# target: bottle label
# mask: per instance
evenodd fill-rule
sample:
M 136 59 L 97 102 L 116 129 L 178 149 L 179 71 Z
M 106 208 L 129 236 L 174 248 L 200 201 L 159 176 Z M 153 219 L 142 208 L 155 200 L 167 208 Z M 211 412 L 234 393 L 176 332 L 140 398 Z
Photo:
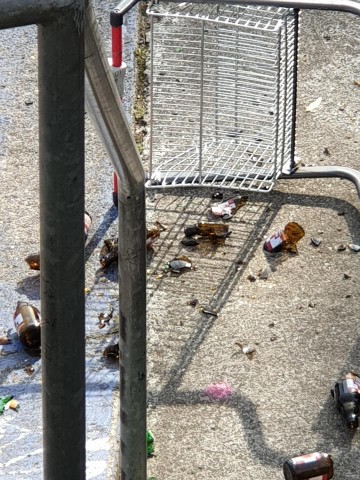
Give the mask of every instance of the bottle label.
M 324 475 L 317 476 L 315 477 L 310 477 L 312 478 L 308 480 L 328 480 L 328 475 L 326 474 Z
M 357 376 L 356 379 L 345 379 L 347 390 L 352 393 L 360 393 L 360 380 Z
M 308 454 L 298 457 L 291 459 L 292 463 L 295 465 L 303 464 L 312 463 L 316 462 L 322 458 L 327 456 L 326 454 L 322 454 L 318 452 L 313 452 L 315 453 Z M 323 474 L 315 477 L 310 477 L 306 479 L 308 480 L 329 480 L 329 475 L 327 474 Z
M 231 215 L 232 211 L 236 208 L 236 204 L 233 199 L 230 199 L 225 202 L 215 205 L 211 208 L 212 213 L 217 216 Z
M 84 229 L 85 237 L 87 237 L 91 226 L 92 221 L 90 217 L 86 212 L 84 215 Z
M 298 457 L 296 457 L 292 459 L 291 460 L 294 465 L 315 462 L 321 458 L 322 458 L 322 455 L 320 453 L 316 452 L 314 453 L 308 454 Z M 318 477 L 322 479 L 324 477 L 322 476 Z
M 275 233 L 268 237 L 265 243 L 264 247 L 266 251 L 271 252 L 281 245 L 283 241 L 282 236 L 282 230 L 278 229 Z

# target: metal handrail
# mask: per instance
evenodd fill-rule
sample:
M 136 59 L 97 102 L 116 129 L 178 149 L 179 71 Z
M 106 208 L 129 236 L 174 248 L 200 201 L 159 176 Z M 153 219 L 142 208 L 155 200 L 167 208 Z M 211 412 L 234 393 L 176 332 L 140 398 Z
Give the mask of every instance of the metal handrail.
M 0 5 L 0 29 L 14 28 L 20 26 L 48 23 L 61 17 L 62 13 L 71 10 L 75 13 L 78 12 L 78 21 L 82 24 L 83 18 L 83 5 L 86 0 L 57 0 L 53 1 L 35 0 L 27 0 L 26 3 L 22 0 L 1 0 Z

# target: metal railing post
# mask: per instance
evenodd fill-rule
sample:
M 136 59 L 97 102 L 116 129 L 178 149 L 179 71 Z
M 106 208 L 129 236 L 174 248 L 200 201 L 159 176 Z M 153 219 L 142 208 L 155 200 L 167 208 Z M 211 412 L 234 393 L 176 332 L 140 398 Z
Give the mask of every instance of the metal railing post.
M 38 26 L 39 80 L 40 190 L 41 293 L 42 335 L 42 373 L 44 472 L 44 480 L 85 480 L 85 320 L 84 285 L 84 67 L 84 0 L 73 0 L 72 6 L 62 11 L 55 20 Z

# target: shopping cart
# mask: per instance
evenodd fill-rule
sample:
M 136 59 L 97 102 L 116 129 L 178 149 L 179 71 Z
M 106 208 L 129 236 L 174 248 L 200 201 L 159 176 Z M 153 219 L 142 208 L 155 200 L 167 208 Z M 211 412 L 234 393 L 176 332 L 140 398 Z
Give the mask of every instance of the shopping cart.
M 150 168 L 148 186 L 196 186 L 205 185 L 246 190 L 269 191 L 286 166 L 290 165 L 294 139 L 293 132 L 296 24 L 296 12 L 282 8 L 231 5 L 181 4 L 159 2 L 150 5 L 148 11 L 151 21 Z

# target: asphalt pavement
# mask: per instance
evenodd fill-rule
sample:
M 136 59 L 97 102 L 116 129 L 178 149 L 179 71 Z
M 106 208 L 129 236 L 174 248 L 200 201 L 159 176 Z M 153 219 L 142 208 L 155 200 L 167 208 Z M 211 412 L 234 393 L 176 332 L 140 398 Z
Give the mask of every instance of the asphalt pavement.
M 230 480 L 281 479 L 284 459 L 319 450 L 333 455 L 336 480 L 357 480 L 360 466 L 360 433 L 349 431 L 334 406 L 329 389 L 349 370 L 360 371 L 358 304 L 360 295 L 358 279 L 359 254 L 349 249 L 348 244 L 360 244 L 359 197 L 354 185 L 345 180 L 335 179 L 279 180 L 272 193 L 250 193 L 246 205 L 228 222 L 233 234 L 221 246 L 185 247 L 180 244 L 185 226 L 205 219 L 213 190 L 200 189 L 147 192 L 147 226 L 159 221 L 165 228 L 148 263 L 148 425 L 155 437 L 155 454 L 148 462 L 148 475 L 160 480 L 217 479 Z M 10 334 L 12 344 L 1 347 L 0 395 L 12 394 L 20 401 L 20 412 L 6 411 L 0 419 L 1 459 L 0 479 L 41 479 L 41 360 L 28 356 L 17 340 L 11 318 L 18 298 L 39 305 L 39 277 L 25 265 L 24 256 L 39 250 L 36 43 L 35 27 L 0 32 L 0 123 L 1 127 L 0 172 L 3 199 L 0 214 L 0 292 L 1 330 Z M 359 19 L 351 15 L 328 12 L 303 12 L 300 44 L 297 125 L 297 155 L 305 165 L 339 165 L 358 168 L 359 159 L 360 117 Z M 101 357 L 104 347 L 116 339 L 116 323 L 108 330 L 98 330 L 97 315 L 113 306 L 118 317 L 116 267 L 100 272 L 98 256 L 103 239 L 116 234 L 116 210 L 112 205 L 112 167 L 89 121 L 86 125 L 86 205 L 94 220 L 86 251 L 87 319 L 87 479 L 116 479 L 117 443 L 117 367 Z M 298 255 L 265 256 L 262 246 L 266 236 L 292 220 L 304 227 L 305 235 L 298 245 Z M 177 255 L 188 255 L 196 268 L 181 275 L 162 274 L 163 265 Z M 115 4 L 98 0 L 97 11 L 107 43 L 106 14 Z M 214 384 L 222 384 L 222 400 L 208 394 Z M 313 112 L 307 112 L 305 107 L 321 96 L 322 102 Z M 216 310 L 218 317 L 205 314 L 198 305 Z M 240 345 L 254 348 L 253 356 L 244 354 Z M 23 367 L 32 364 L 35 372 L 28 376 Z M 269 266 L 267 280 L 257 276 Z M 311 236 L 322 240 L 318 248 L 311 242 Z M 131 98 L 132 80 L 128 81 L 127 98 Z M 197 307 L 188 303 L 197 299 Z

